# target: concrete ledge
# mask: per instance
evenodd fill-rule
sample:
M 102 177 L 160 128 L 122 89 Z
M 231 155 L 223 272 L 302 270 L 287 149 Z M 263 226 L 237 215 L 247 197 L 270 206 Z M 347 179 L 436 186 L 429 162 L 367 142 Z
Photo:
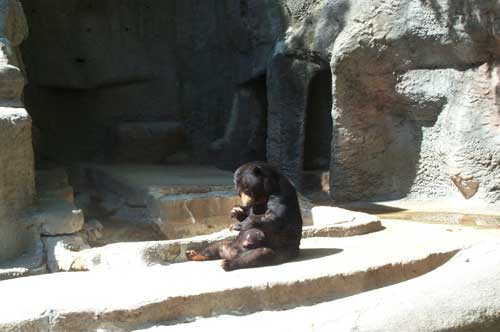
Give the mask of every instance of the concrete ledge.
M 61 244 L 58 248 L 58 253 L 54 257 L 54 266 L 58 266 L 56 271 L 84 271 L 118 269 L 127 269 L 132 266 L 139 267 L 149 266 L 157 264 L 166 264 L 187 261 L 184 254 L 186 250 L 200 250 L 211 244 L 236 237 L 237 233 L 226 229 L 215 233 L 193 237 L 173 240 L 119 243 L 110 244 L 102 247 L 81 250 L 65 249 L 75 247 L 69 243 L 64 244 L 65 237 L 58 238 Z M 371 233 L 385 229 L 377 217 L 341 209 L 333 208 L 336 213 L 333 220 L 337 223 L 303 227 L 303 238 L 316 237 L 346 237 Z M 232 199 L 232 195 L 227 198 Z M 362 215 L 363 219 L 357 215 Z M 229 203 L 235 203 L 230 200 Z
M 262 312 L 242 317 L 228 316 L 200 320 L 192 323 L 172 326 L 157 326 L 135 332 L 200 331 L 222 331 L 237 326 L 239 331 L 249 331 L 270 330 L 283 331 L 392 332 L 408 332 L 441 331 L 457 332 L 468 331 L 499 332 L 500 319 L 500 240 L 491 240 L 462 251 L 447 263 L 428 274 L 406 282 L 339 300 L 280 312 Z
M 312 213 L 313 226 L 303 227 L 303 237 L 342 237 L 360 235 L 378 231 L 383 229 L 380 219 L 376 216 L 365 213 L 357 212 L 335 207 L 323 206 L 316 206 L 311 209 Z
M 217 261 L 199 263 L 191 262 L 145 268 L 131 267 L 127 270 L 102 272 L 62 273 L 11 280 L 0 282 L 0 293 L 2 297 L 0 304 L 0 330 L 5 332 L 42 331 L 93 331 L 99 329 L 103 331 L 130 330 L 165 322 L 172 322 L 200 316 L 206 317 L 230 313 L 249 313 L 264 310 L 283 309 L 345 297 L 417 277 L 443 264 L 459 249 L 499 235 L 499 230 L 481 230 L 449 226 L 388 222 L 384 231 L 350 238 L 326 238 L 304 239 L 300 258 L 295 261 L 272 267 L 224 272 Z M 337 315 L 334 310 L 329 313 Z

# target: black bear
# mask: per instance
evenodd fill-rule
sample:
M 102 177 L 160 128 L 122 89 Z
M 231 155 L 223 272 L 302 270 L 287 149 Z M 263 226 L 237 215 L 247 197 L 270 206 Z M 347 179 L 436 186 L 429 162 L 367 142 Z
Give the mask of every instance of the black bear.
M 234 181 L 236 190 L 242 201 L 242 206 L 235 206 L 231 212 L 231 216 L 239 220 L 238 224 L 231 226 L 233 230 L 239 231 L 238 238 L 209 246 L 200 253 L 190 250 L 185 253 L 188 260 L 200 261 L 218 259 L 223 259 L 222 266 L 226 271 L 277 264 L 290 260 L 298 256 L 303 223 L 296 191 L 291 182 L 274 167 L 264 162 L 249 162 L 239 167 L 234 174 Z

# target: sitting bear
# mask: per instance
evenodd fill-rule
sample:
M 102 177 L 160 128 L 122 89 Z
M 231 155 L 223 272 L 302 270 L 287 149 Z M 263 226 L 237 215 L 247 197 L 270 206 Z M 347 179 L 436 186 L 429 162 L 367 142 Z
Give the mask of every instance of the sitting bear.
M 264 162 L 250 162 L 239 167 L 234 174 L 234 181 L 237 192 L 242 201 L 242 206 L 235 206 L 230 213 L 232 217 L 237 219 L 241 222 L 230 227 L 234 230 L 239 231 L 238 238 L 209 246 L 200 253 L 190 250 L 185 253 L 188 260 L 200 261 L 218 259 L 223 259 L 222 266 L 225 271 L 278 264 L 290 260 L 298 256 L 303 224 L 296 190 L 289 180 L 274 167 Z

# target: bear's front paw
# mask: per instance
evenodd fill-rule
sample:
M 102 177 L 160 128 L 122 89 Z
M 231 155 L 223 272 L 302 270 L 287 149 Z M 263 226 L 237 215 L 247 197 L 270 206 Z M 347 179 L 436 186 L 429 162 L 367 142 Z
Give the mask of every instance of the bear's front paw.
M 221 263 L 221 267 L 226 271 L 232 271 L 236 269 L 236 266 L 234 262 L 226 259 L 224 259 Z
M 229 230 L 232 231 L 239 231 L 237 232 L 241 231 L 241 224 L 232 224 L 231 226 L 230 224 Z
M 231 218 L 235 218 L 240 221 L 244 220 L 248 215 L 247 214 L 244 208 L 240 206 L 234 206 L 231 211 Z

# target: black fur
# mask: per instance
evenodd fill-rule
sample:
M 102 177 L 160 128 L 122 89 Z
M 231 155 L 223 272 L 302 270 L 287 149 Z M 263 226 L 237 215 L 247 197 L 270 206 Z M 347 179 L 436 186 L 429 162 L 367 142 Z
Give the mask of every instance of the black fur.
M 232 215 L 241 222 L 233 226 L 233 230 L 239 231 L 238 237 L 234 240 L 225 242 L 220 245 L 214 245 L 205 249 L 201 254 L 208 259 L 216 259 L 223 258 L 223 269 L 230 270 L 278 264 L 294 258 L 298 255 L 302 232 L 302 219 L 296 191 L 290 181 L 275 168 L 267 163 L 259 162 L 251 162 L 243 165 L 237 169 L 234 175 L 235 186 L 238 194 L 243 193 L 252 198 L 248 206 L 243 207 L 239 206 L 238 212 Z

